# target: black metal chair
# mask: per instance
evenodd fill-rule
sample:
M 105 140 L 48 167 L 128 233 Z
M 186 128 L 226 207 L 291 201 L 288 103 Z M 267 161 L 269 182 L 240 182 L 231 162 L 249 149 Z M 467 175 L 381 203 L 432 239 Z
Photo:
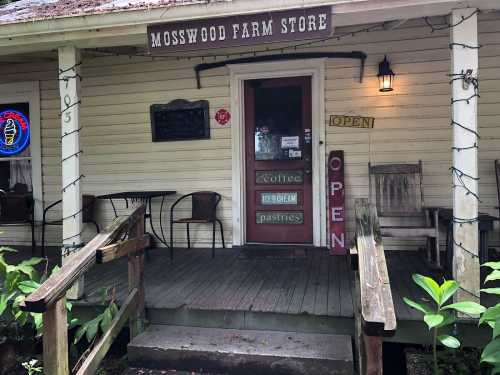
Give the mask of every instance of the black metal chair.
M 36 249 L 34 213 L 34 203 L 32 193 L 28 192 L 26 186 L 22 184 L 16 184 L 13 192 L 6 192 L 0 189 L 0 226 L 25 226 L 29 225 L 31 229 L 32 252 L 34 253 Z
M 170 214 L 170 256 L 173 260 L 173 228 L 174 224 L 186 224 L 188 247 L 189 249 L 191 247 L 189 225 L 192 223 L 212 223 L 212 259 L 215 255 L 215 241 L 216 223 L 219 223 L 223 248 L 225 248 L 223 229 L 222 222 L 216 215 L 217 207 L 221 200 L 221 196 L 219 193 L 207 191 L 200 191 L 184 195 L 178 199 L 177 199 L 171 207 Z M 191 217 L 178 219 L 174 220 L 174 209 L 180 202 L 189 197 L 191 197 L 192 209 Z
M 91 195 L 82 195 L 82 219 L 83 223 L 92 223 L 95 227 L 98 234 L 100 229 L 94 218 L 94 207 L 96 200 L 95 196 Z M 58 200 L 45 208 L 43 213 L 42 232 L 42 256 L 45 256 L 45 231 L 47 225 L 62 225 L 63 220 L 62 219 L 51 221 L 47 221 L 47 214 L 49 210 L 62 203 L 62 200 Z

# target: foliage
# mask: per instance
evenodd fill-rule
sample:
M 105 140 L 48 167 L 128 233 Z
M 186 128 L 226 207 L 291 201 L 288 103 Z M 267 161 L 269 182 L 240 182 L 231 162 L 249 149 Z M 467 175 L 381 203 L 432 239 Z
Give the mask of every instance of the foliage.
M 438 374 L 437 347 L 438 342 L 446 347 L 454 349 L 460 347 L 460 343 L 458 339 L 452 335 L 446 334 L 438 334 L 440 329 L 449 326 L 455 322 L 455 317 L 454 313 L 458 312 L 470 315 L 479 315 L 487 309 L 477 303 L 470 301 L 464 301 L 446 304 L 459 288 L 459 284 L 454 280 L 446 280 L 440 285 L 432 278 L 418 274 L 413 274 L 412 276 L 415 283 L 429 295 L 433 301 L 433 306 L 431 307 L 426 304 L 413 301 L 407 298 L 403 298 L 406 304 L 424 314 L 423 319 L 429 329 L 433 331 L 432 345 L 434 374 Z
M 492 330 L 492 339 L 483 350 L 481 357 L 481 363 L 485 363 L 491 366 L 492 368 L 491 374 L 500 374 L 500 303 L 487 309 L 482 315 L 479 322 L 480 325 L 485 324 L 489 325 Z M 485 284 L 496 280 L 500 280 L 500 262 L 487 262 L 481 266 L 491 269 L 491 271 L 485 280 Z M 500 295 L 500 288 L 496 287 L 489 288 L 482 288 L 480 292 L 497 295 Z
M 41 335 L 43 325 L 42 314 L 22 311 L 20 306 L 28 295 L 36 290 L 47 277 L 48 274 L 47 259 L 34 257 L 27 260 L 22 261 L 16 265 L 8 263 L 5 258 L 5 253 L 18 251 L 7 247 L 0 247 L 0 278 L 3 282 L 2 288 L 0 294 L 0 316 L 5 315 L 9 316 L 16 325 L 20 327 L 32 326 L 37 332 L 37 335 Z M 35 266 L 45 262 L 45 270 L 41 276 Z M 77 323 L 76 319 L 71 319 L 68 313 L 70 327 Z M 51 274 L 59 271 L 59 267 L 52 268 Z M 67 306 L 68 311 L 71 311 L 72 305 L 68 301 Z
M 27 371 L 27 374 L 30 375 L 34 375 L 38 373 L 43 373 L 43 367 L 39 366 L 37 366 L 38 360 L 34 359 L 33 359 L 28 362 L 23 362 L 22 365 Z
M 18 1 L 20 0 L 0 0 L 0 6 L 10 4 L 8 3 L 12 3 Z
M 84 323 L 79 327 L 75 335 L 74 344 L 78 342 L 85 336 L 87 342 L 91 344 L 98 335 L 100 333 L 106 332 L 109 328 L 118 311 L 118 308 L 115 302 L 114 289 L 111 294 L 109 288 L 101 288 L 101 302 L 106 305 L 106 307 L 103 312 L 95 317 L 95 318 Z

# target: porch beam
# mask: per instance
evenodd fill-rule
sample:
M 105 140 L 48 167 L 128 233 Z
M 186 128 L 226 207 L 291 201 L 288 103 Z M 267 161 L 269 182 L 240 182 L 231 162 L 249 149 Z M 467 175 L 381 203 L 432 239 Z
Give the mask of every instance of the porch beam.
M 478 254 L 478 225 L 477 221 L 478 213 L 478 149 L 474 146 L 478 144 L 477 127 L 477 91 L 472 83 L 467 84 L 459 74 L 472 70 L 472 77 L 478 77 L 478 48 L 464 48 L 463 45 L 470 46 L 478 46 L 477 14 L 474 8 L 454 9 L 451 16 L 451 24 L 457 25 L 450 30 L 452 46 L 451 50 L 452 98 L 453 142 L 453 213 L 454 217 L 453 230 L 454 241 L 453 250 L 453 275 L 462 287 L 457 294 L 457 300 L 478 300 L 480 285 L 480 268 Z
M 81 243 L 82 221 L 82 199 L 81 192 L 80 151 L 79 131 L 80 127 L 79 113 L 80 101 L 80 51 L 73 45 L 58 48 L 59 66 L 59 85 L 61 105 L 61 141 L 62 185 L 61 189 L 62 195 L 62 214 L 63 220 L 62 227 L 63 249 L 62 247 L 63 263 L 69 260 L 78 249 Z M 83 294 L 84 288 L 83 275 L 68 292 L 68 298 L 75 299 L 80 298 Z

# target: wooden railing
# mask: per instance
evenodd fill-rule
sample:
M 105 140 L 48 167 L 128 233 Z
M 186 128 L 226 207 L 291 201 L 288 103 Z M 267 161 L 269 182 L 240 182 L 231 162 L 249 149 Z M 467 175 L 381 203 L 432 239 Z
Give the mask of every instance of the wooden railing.
M 351 249 L 351 263 L 354 273 L 355 292 L 354 303 L 354 309 L 356 321 L 356 344 L 361 375 L 371 375 L 382 374 L 382 337 L 394 336 L 397 325 L 389 278 L 376 208 L 365 199 L 356 199 L 355 204 L 356 233 L 355 248 Z
M 148 247 L 150 241 L 149 236 L 144 234 L 144 219 L 145 207 L 141 206 L 130 215 L 117 217 L 110 226 L 97 235 L 85 246 L 71 257 L 69 261 L 64 264 L 60 270 L 49 278 L 34 292 L 25 299 L 23 309 L 27 311 L 43 313 L 43 355 L 44 373 L 52 375 L 70 375 L 68 359 L 68 330 L 67 326 L 66 293 L 76 280 L 97 263 L 106 263 L 128 255 L 128 269 L 129 293 L 108 329 L 95 344 L 77 371 L 76 375 L 89 375 L 95 373 L 114 340 L 128 320 L 132 338 L 143 331 L 145 308 L 144 277 L 144 249 Z M 126 234 L 127 240 L 119 240 Z

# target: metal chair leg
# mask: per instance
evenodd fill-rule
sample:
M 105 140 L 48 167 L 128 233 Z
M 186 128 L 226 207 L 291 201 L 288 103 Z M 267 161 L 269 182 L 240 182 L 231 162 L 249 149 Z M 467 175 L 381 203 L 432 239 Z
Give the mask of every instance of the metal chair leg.
M 174 251 L 173 242 L 173 224 L 174 224 L 171 220 L 170 227 L 170 256 L 171 262 L 173 259 L 173 249 Z
M 36 251 L 35 231 L 35 225 L 33 219 L 30 223 L 31 227 L 32 246 L 32 255 L 34 255 Z
M 42 238 L 41 255 L 43 257 L 45 257 L 45 228 L 46 230 L 45 220 L 42 224 Z
M 190 232 L 189 223 L 186 224 L 187 232 L 187 237 L 188 249 L 192 248 L 191 247 L 190 240 Z
M 215 219 L 212 223 L 212 260 L 215 256 L 215 242 L 216 226 L 216 222 Z
M 217 219 L 217 223 L 218 222 L 220 227 L 221 235 L 222 245 L 224 249 L 225 247 L 224 233 L 223 230 L 222 221 L 219 219 Z

